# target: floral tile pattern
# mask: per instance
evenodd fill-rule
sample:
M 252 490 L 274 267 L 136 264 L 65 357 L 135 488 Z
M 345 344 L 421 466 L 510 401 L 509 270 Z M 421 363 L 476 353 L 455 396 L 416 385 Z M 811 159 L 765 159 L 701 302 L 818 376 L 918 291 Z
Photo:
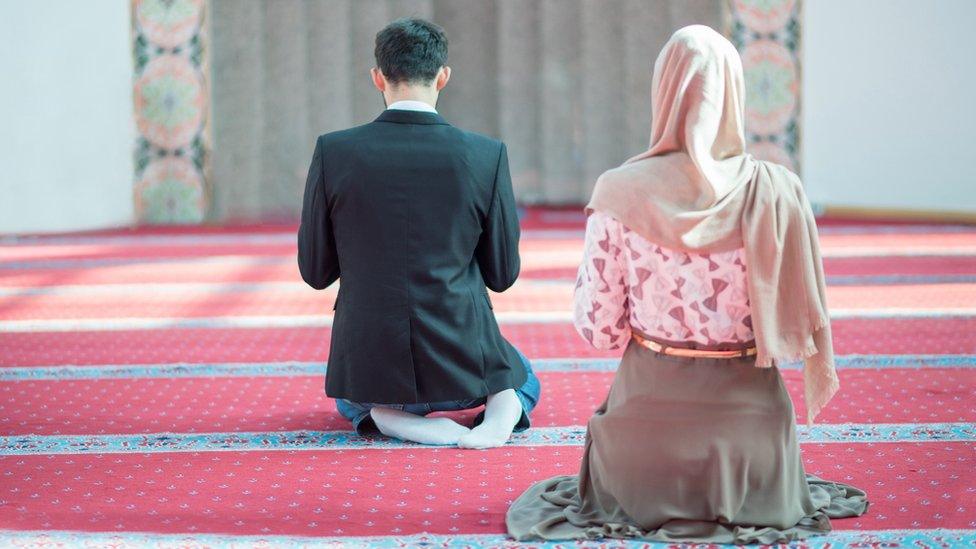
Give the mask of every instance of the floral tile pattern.
M 190 224 L 202 222 L 206 215 L 209 193 L 208 160 L 210 149 L 207 121 L 209 110 L 206 61 L 206 28 L 203 24 L 207 7 L 204 0 L 132 0 L 133 49 L 135 70 L 133 95 L 136 126 L 138 130 L 134 193 L 137 221 L 144 224 Z
M 137 134 L 134 195 L 137 222 L 145 224 L 195 224 L 206 220 L 212 194 L 212 181 L 209 168 L 211 149 L 209 126 L 210 106 L 206 20 L 208 3 L 204 0 L 132 0 L 133 55 L 135 60 L 134 93 Z M 759 158 L 775 161 L 799 172 L 799 81 L 800 9 L 802 0 L 730 0 L 732 20 L 730 36 L 742 55 L 747 85 L 747 134 L 750 152 Z
M 800 166 L 799 148 L 800 69 L 799 64 L 801 0 L 731 0 L 732 27 L 730 37 L 742 56 L 746 87 L 746 131 L 749 142 L 748 151 L 758 158 L 782 164 L 797 172 Z

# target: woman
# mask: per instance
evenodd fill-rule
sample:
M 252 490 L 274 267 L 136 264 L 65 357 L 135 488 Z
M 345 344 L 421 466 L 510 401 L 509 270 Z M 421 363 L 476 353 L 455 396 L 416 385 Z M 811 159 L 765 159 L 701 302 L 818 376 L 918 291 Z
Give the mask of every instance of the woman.
M 600 176 L 589 204 L 585 252 L 575 295 L 575 323 L 580 334 L 598 349 L 626 348 L 608 398 L 590 421 L 580 476 L 557 477 L 534 485 L 514 503 L 507 516 L 508 532 L 518 540 L 617 537 L 723 543 L 784 542 L 830 531 L 829 517 L 857 516 L 867 509 L 865 494 L 855 488 L 805 475 L 800 457 L 792 404 L 775 363 L 803 359 L 808 423 L 838 390 L 824 290 L 824 279 L 814 219 L 797 177 L 781 166 L 755 160 L 745 152 L 743 113 L 744 86 L 741 62 L 732 44 L 707 26 L 690 26 L 675 32 L 658 57 L 654 71 L 653 125 L 650 149 Z

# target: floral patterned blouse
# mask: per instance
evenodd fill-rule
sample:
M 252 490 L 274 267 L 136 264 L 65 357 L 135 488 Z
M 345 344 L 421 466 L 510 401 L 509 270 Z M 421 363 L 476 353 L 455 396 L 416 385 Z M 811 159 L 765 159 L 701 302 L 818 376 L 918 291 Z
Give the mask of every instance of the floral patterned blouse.
M 574 323 L 578 332 L 596 348 L 609 350 L 626 347 L 633 329 L 658 340 L 680 343 L 684 346 L 713 349 L 740 348 L 742 344 L 753 340 L 745 264 L 742 250 L 708 254 L 691 254 L 672 250 L 653 244 L 605 213 L 595 211 L 587 220 L 584 258 L 579 270 L 574 299 Z

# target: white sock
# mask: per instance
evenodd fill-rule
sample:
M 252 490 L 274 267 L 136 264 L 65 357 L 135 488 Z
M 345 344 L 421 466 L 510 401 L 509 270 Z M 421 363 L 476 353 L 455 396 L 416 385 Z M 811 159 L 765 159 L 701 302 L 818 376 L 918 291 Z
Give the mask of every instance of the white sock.
M 457 445 L 462 448 L 482 449 L 504 445 L 510 437 L 523 412 L 523 407 L 514 389 L 508 389 L 487 397 L 484 421 L 469 432 L 460 437 Z
M 470 430 L 448 418 L 443 417 L 429 418 L 394 409 L 379 407 L 373 407 L 370 412 L 372 418 L 380 432 L 387 436 L 428 445 L 453 445 L 457 444 L 461 436 L 467 434 Z

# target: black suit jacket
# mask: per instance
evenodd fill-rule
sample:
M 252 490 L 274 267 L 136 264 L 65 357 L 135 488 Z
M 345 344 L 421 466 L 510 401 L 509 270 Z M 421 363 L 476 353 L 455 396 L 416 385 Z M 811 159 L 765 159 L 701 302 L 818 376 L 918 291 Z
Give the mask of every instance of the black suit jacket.
M 486 287 L 502 292 L 515 282 L 520 266 L 518 248 L 519 226 L 504 143 L 452 127 L 438 114 L 388 109 L 372 123 L 318 137 L 308 175 L 298 239 L 298 262 L 303 279 L 318 290 L 342 278 L 334 315 L 326 388 L 328 396 L 360 402 L 389 403 L 434 402 L 481 397 L 509 388 L 518 388 L 526 381 L 526 371 L 514 348 L 500 335 Z

